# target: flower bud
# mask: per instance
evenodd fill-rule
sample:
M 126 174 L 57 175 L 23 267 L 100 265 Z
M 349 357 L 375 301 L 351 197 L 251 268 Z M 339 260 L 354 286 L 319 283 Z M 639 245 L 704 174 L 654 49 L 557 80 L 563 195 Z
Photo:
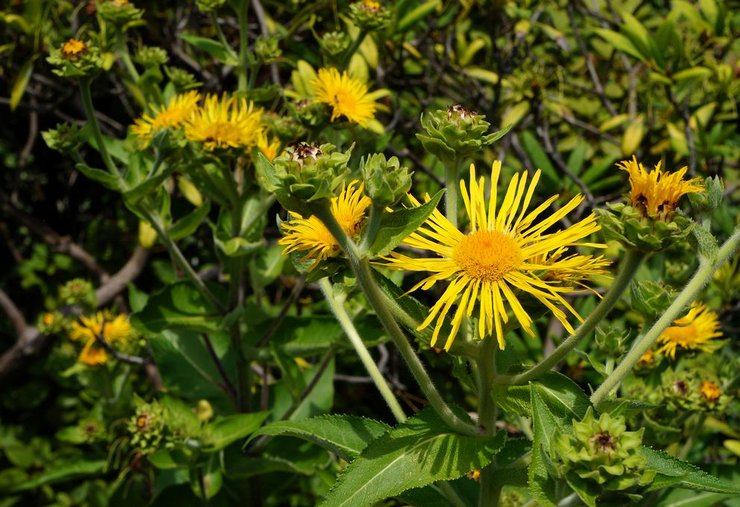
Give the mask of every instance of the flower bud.
M 81 135 L 81 128 L 75 124 L 67 123 L 61 123 L 55 128 L 42 132 L 42 136 L 47 145 L 50 149 L 64 153 L 76 152 L 83 143 Z
M 255 42 L 254 50 L 258 61 L 263 64 L 269 64 L 279 59 L 282 54 L 282 52 L 279 46 L 279 37 L 275 36 L 270 36 L 268 37 L 258 37 Z
M 57 333 L 64 329 L 65 321 L 63 315 L 59 312 L 55 311 L 53 312 L 46 312 L 40 316 L 37 326 L 40 332 L 47 335 Z
M 205 399 L 200 399 L 197 403 L 195 411 L 196 411 L 196 415 L 199 421 L 203 422 L 207 422 L 213 417 L 214 413 L 213 408 L 209 402 L 209 401 Z
M 56 67 L 53 71 L 56 74 L 65 77 L 71 78 L 92 77 L 101 71 L 103 65 L 99 48 L 91 43 L 72 38 L 62 44 L 59 48 L 51 50 L 50 54 L 46 61 Z
M 155 229 L 147 222 L 140 219 L 138 229 L 138 239 L 139 245 L 146 249 L 150 249 L 156 244 L 157 240 L 157 233 Z
M 166 66 L 164 69 L 167 76 L 172 83 L 178 93 L 181 93 L 185 91 L 199 87 L 201 83 L 197 81 L 196 77 L 192 74 L 180 68 Z
M 643 216 L 638 209 L 624 203 L 607 203 L 608 209 L 595 209 L 599 217 L 599 223 L 607 240 L 617 240 L 629 248 L 647 252 L 660 251 L 685 238 L 691 233 L 695 223 L 686 216 L 677 214 L 673 216 L 671 221 L 655 220 Z
M 558 431 L 553 438 L 551 445 L 551 457 L 559 477 L 567 479 L 569 483 L 577 485 L 577 490 L 586 490 L 597 496 L 608 496 L 612 493 L 627 494 L 635 494 L 652 482 L 656 472 L 646 470 L 647 461 L 642 452 L 642 443 L 644 428 L 631 432 L 626 430 L 624 417 L 614 417 L 607 413 L 602 414 L 597 421 L 593 415 L 593 411 L 590 407 L 582 421 L 573 421 L 573 429 Z
M 409 190 L 411 186 L 411 173 L 407 167 L 401 167 L 397 157 L 392 157 L 387 160 L 384 154 L 373 154 L 360 161 L 360 168 L 365 184 L 365 193 L 372 199 L 374 206 L 384 208 L 396 204 Z
M 704 192 L 687 194 L 691 206 L 700 213 L 709 213 L 718 208 L 722 202 L 724 190 L 724 183 L 722 179 L 717 176 L 707 177 L 704 181 Z
M 137 8 L 128 0 L 106 0 L 102 1 L 98 0 L 97 5 L 97 12 L 101 19 L 125 30 L 134 25 L 139 23 L 143 15 L 143 10 Z
M 300 100 L 288 104 L 288 109 L 299 124 L 307 128 L 314 127 L 328 123 L 330 115 L 329 110 L 324 104 L 307 100 Z
M 62 304 L 67 305 L 79 304 L 88 309 L 94 309 L 96 306 L 96 298 L 94 289 L 91 283 L 83 279 L 77 278 L 69 281 L 59 288 L 59 299 Z
M 621 357 L 627 351 L 627 340 L 624 332 L 617 328 L 609 326 L 605 329 L 600 326 L 596 328 L 594 343 L 594 349 L 605 356 L 614 359 Z
M 370 32 L 380 30 L 386 27 L 390 21 L 391 17 L 391 12 L 382 6 L 378 1 L 372 0 L 361 0 L 350 5 L 350 17 L 355 25 L 357 25 L 361 30 Z
M 159 47 L 144 46 L 138 49 L 134 58 L 136 62 L 145 67 L 157 67 L 166 64 L 169 58 L 166 51 Z
M 458 158 L 464 158 L 469 156 L 500 138 L 507 130 L 503 130 L 492 134 L 486 134 L 490 126 L 483 116 L 467 109 L 460 105 L 454 105 L 445 110 L 437 110 L 421 116 L 421 124 L 426 134 L 416 134 L 417 138 L 421 141 L 425 149 L 443 161 L 452 161 Z
M 165 428 L 165 411 L 163 406 L 157 401 L 146 403 L 139 398 L 135 398 L 136 410 L 135 414 L 129 421 L 127 426 L 131 436 L 131 444 L 138 447 L 144 453 L 150 453 L 157 450 L 164 436 Z
M 631 284 L 631 295 L 632 307 L 649 321 L 653 320 L 665 312 L 675 298 L 675 291 L 661 282 L 647 281 L 636 282 Z
M 334 145 L 328 144 L 318 146 L 301 142 L 287 149 L 284 153 L 273 160 L 272 164 L 258 164 L 258 178 L 265 189 L 275 193 L 278 200 L 287 210 L 296 212 L 306 217 L 312 214 L 307 203 L 322 200 L 329 200 L 337 194 L 349 172 L 347 165 L 351 154 L 351 149 L 345 153 L 336 152 Z
M 225 4 L 225 0 L 196 0 L 196 5 L 199 10 L 205 13 L 210 13 L 215 12 L 219 9 Z
M 331 57 L 335 57 L 344 53 L 348 48 L 351 41 L 347 34 L 343 32 L 327 32 L 322 37 L 319 42 L 321 48 L 325 53 Z

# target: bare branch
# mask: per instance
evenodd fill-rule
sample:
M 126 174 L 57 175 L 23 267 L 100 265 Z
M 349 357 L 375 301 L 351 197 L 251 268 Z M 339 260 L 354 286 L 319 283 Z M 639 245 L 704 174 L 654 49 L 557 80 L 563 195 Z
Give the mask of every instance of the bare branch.
M 27 325 L 24 316 L 6 292 L 0 289 L 0 307 L 8 317 L 17 333 L 19 335 L 23 332 Z

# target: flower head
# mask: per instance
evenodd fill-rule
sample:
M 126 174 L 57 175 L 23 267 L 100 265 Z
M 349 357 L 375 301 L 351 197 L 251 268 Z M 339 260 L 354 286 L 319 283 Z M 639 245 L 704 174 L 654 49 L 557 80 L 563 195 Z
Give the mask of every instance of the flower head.
M 360 81 L 349 76 L 346 71 L 341 74 L 334 68 L 323 68 L 318 70 L 318 75 L 313 81 L 315 100 L 329 105 L 333 108 L 331 118 L 331 122 L 342 115 L 352 122 L 364 127 L 373 119 L 376 109 L 376 103 L 368 92 L 367 86 Z
M 715 383 L 711 381 L 703 380 L 701 384 L 699 389 L 705 400 L 711 403 L 716 402 L 720 397 L 722 393 L 720 387 Z
M 253 109 L 253 105 L 245 100 L 234 97 L 212 95 L 208 95 L 202 107 L 196 110 L 185 124 L 185 135 L 188 140 L 202 143 L 205 149 L 211 151 L 216 149 L 235 148 L 248 148 L 256 145 L 259 131 L 263 128 L 260 123 L 263 109 Z
M 74 59 L 79 57 L 87 53 L 88 49 L 87 44 L 83 41 L 73 38 L 69 38 L 62 46 L 60 51 L 62 56 L 67 59 Z
M 460 182 L 462 194 L 470 224 L 470 232 L 466 234 L 457 229 L 436 209 L 423 225 L 403 241 L 404 245 L 433 252 L 435 257 L 413 258 L 397 252 L 392 253 L 386 264 L 391 269 L 427 272 L 432 273 L 410 290 L 421 288 L 425 290 L 444 280 L 452 280 L 418 329 L 427 328 L 436 318 L 436 325 L 432 337 L 432 347 L 436 343 L 445 318 L 454 303 L 458 306 L 452 321 L 452 329 L 443 347 L 449 351 L 465 316 L 472 315 L 477 301 L 479 310 L 478 334 L 481 339 L 495 332 L 500 349 L 505 347 L 503 326 L 508 320 L 507 305 L 524 330 L 533 335 L 532 319 L 522 305 L 518 293 L 527 293 L 548 308 L 570 333 L 574 331 L 563 308 L 578 319 L 582 319 L 563 296 L 588 276 L 604 273 L 607 262 L 602 258 L 576 254 L 566 254 L 564 249 L 576 246 L 605 247 L 601 244 L 582 242 L 584 238 L 600 229 L 593 214 L 565 229 L 551 230 L 558 222 L 583 201 L 583 196 L 578 196 L 542 220 L 535 221 L 559 196 L 553 196 L 531 211 L 527 212 L 541 173 L 536 171 L 527 187 L 528 173 L 515 174 L 501 203 L 497 205 L 497 186 L 502 162 L 496 161 L 492 167 L 490 200 L 486 202 L 483 178 L 477 179 L 473 164 L 470 169 L 470 191 Z
M 180 128 L 198 108 L 198 103 L 202 96 L 196 91 L 189 91 L 173 97 L 166 106 L 151 106 L 154 115 L 144 114 L 136 120 L 131 129 L 134 134 L 138 137 L 143 146 L 147 146 L 155 132 L 161 129 L 173 129 Z
M 680 199 L 683 195 L 702 191 L 704 187 L 701 183 L 699 177 L 684 181 L 683 177 L 687 170 L 686 166 L 674 173 L 663 171 L 660 162 L 656 165 L 653 171 L 647 172 L 641 163 L 633 156 L 632 160 L 623 161 L 616 165 L 628 172 L 631 187 L 630 196 L 632 206 L 640 210 L 645 217 L 663 220 L 672 215 L 677 206 Z
M 658 341 L 662 346 L 658 351 L 674 359 L 678 348 L 690 350 L 701 350 L 707 352 L 711 352 L 721 346 L 721 342 L 712 339 L 723 335 L 719 329 L 719 322 L 717 314 L 707 309 L 704 304 L 695 302 L 686 315 L 673 321 L 673 325 L 664 330 Z
M 339 253 L 339 246 L 335 239 L 320 220 L 315 215 L 305 219 L 296 213 L 291 213 L 292 219 L 283 223 L 281 227 L 284 235 L 277 243 L 285 246 L 285 253 L 298 252 L 305 252 L 303 260 L 315 260 L 310 269 L 314 269 L 322 261 Z M 360 182 L 354 181 L 343 189 L 339 196 L 332 198 L 330 210 L 346 234 L 352 238 L 357 236 L 361 229 L 366 210 L 371 204 L 371 199 L 363 194 L 364 185 Z
M 108 312 L 97 312 L 94 316 L 80 317 L 79 322 L 73 322 L 69 337 L 73 340 L 86 342 L 79 357 L 80 362 L 89 366 L 104 364 L 108 359 L 108 353 L 97 340 L 101 340 L 111 345 L 116 343 L 123 344 L 127 343 L 134 333 L 126 315 L 120 314 L 114 317 Z
M 271 161 L 279 154 L 278 151 L 280 148 L 280 143 L 279 139 L 269 136 L 267 132 L 262 129 L 258 134 L 256 142 L 256 147 L 267 159 Z

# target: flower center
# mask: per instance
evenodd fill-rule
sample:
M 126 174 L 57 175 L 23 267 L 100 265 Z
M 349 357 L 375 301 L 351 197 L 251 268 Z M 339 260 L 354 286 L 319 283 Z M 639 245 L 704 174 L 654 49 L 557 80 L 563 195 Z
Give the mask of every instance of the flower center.
M 453 258 L 457 264 L 471 279 L 486 281 L 499 281 L 509 272 L 517 268 L 522 261 L 521 249 L 513 238 L 498 231 L 477 231 L 466 236 L 454 249 Z
M 602 432 L 594 435 L 591 439 L 591 443 L 594 448 L 598 451 L 602 453 L 610 454 L 614 452 L 616 448 L 616 443 L 611 435 L 607 432 Z

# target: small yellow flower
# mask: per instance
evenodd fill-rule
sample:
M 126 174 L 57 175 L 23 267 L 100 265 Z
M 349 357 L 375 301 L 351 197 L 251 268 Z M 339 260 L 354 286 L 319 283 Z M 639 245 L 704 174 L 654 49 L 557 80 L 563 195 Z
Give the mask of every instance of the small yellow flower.
M 593 214 L 565 229 L 553 230 L 559 221 L 584 201 L 580 195 L 538 222 L 537 218 L 558 198 L 556 194 L 527 214 L 540 174 L 538 169 L 527 188 L 528 173 L 515 174 L 501 203 L 497 206 L 501 161 L 495 161 L 492 168 L 490 200 L 486 200 L 484 178 L 478 180 L 472 163 L 470 169 L 470 192 L 463 179 L 459 182 L 470 225 L 470 233 L 464 234 L 436 209 L 423 225 L 403 241 L 402 245 L 433 252 L 433 256 L 414 258 L 394 251 L 385 265 L 392 269 L 432 273 L 409 290 L 427 289 L 444 280 L 452 280 L 418 329 L 424 329 L 436 320 L 431 345 L 435 347 L 446 316 L 456 302 L 457 306 L 452 322 L 452 329 L 443 347 L 449 351 L 465 316 L 471 316 L 477 303 L 479 309 L 478 334 L 481 339 L 495 333 L 500 349 L 505 347 L 503 326 L 509 319 L 507 305 L 525 331 L 532 335 L 532 318 L 519 301 L 522 293 L 532 296 L 549 309 L 570 334 L 574 332 L 562 307 L 578 320 L 583 320 L 563 296 L 591 275 L 604 274 L 607 263 L 603 258 L 570 253 L 566 254 L 564 249 L 581 246 L 603 249 L 605 245 L 581 241 L 600 229 Z M 419 203 L 410 195 L 413 204 Z
M 632 160 L 623 161 L 617 164 L 622 170 L 628 171 L 631 188 L 630 195 L 632 206 L 640 210 L 644 216 L 663 220 L 671 216 L 676 208 L 681 197 L 686 194 L 699 192 L 705 189 L 698 177 L 684 181 L 683 177 L 687 170 L 686 166 L 674 173 L 661 170 L 661 161 L 656 165 L 653 171 L 647 172 L 641 163 L 633 156 Z
M 642 367 L 648 367 L 653 365 L 655 359 L 653 350 L 648 350 L 642 355 L 638 361 L 637 366 Z
M 249 148 L 256 145 L 259 133 L 263 128 L 260 122 L 263 112 L 261 108 L 254 109 L 252 103 L 242 98 L 208 95 L 201 109 L 196 110 L 185 125 L 185 134 L 187 139 L 196 142 L 202 143 L 205 149 L 211 151 L 216 149 L 235 148 Z
M 196 91 L 190 91 L 173 97 L 165 107 L 157 106 L 150 106 L 154 115 L 144 114 L 136 120 L 134 124 L 131 128 L 132 133 L 138 137 L 142 147 L 147 147 L 154 133 L 161 129 L 176 129 L 181 127 L 198 108 L 198 103 L 202 96 Z
M 64 58 L 68 59 L 74 59 L 85 54 L 88 50 L 87 45 L 83 41 L 73 38 L 71 38 L 63 44 L 61 50 L 61 54 Z
M 713 382 L 704 380 L 701 384 L 699 389 L 701 393 L 707 401 L 712 402 L 716 402 L 720 398 L 721 394 L 721 390 L 719 386 Z
M 296 213 L 291 213 L 292 219 L 281 224 L 282 231 L 284 235 L 277 243 L 286 247 L 283 253 L 300 252 L 306 252 L 302 260 L 315 260 L 310 269 L 314 269 L 320 262 L 339 253 L 340 248 L 335 239 L 320 220 L 314 216 L 305 219 Z M 363 194 L 364 184 L 353 180 L 338 196 L 333 198 L 331 204 L 331 211 L 339 224 L 348 236 L 355 237 L 360 231 L 365 215 L 365 211 L 371 204 L 371 199 Z
M 280 141 L 276 138 L 272 138 L 263 130 L 258 133 L 256 146 L 259 150 L 267 159 L 271 161 L 278 155 L 278 151 L 280 147 Z
M 712 339 L 723 335 L 719 329 L 719 323 L 717 314 L 707 309 L 705 304 L 694 302 L 686 315 L 673 321 L 674 325 L 667 328 L 657 340 L 663 346 L 657 351 L 674 359 L 678 348 L 711 352 L 715 351 L 722 344 Z
M 376 109 L 376 104 L 366 85 L 360 81 L 349 76 L 346 71 L 340 74 L 336 68 L 321 68 L 312 83 L 316 101 L 330 105 L 332 109 L 331 121 L 343 116 L 352 122 L 364 127 L 373 119 Z
M 42 320 L 42 324 L 47 327 L 49 327 L 53 326 L 56 321 L 56 318 L 54 314 L 50 312 L 48 312 L 43 315 Z
M 85 345 L 79 357 L 80 362 L 89 366 L 104 364 L 108 359 L 108 355 L 104 348 L 97 340 L 101 339 L 109 344 L 122 343 L 128 342 L 134 334 L 126 315 L 120 314 L 114 317 L 107 312 L 97 312 L 94 316 L 80 317 L 79 322 L 73 323 L 70 333 L 70 338 L 75 341 L 84 341 Z

